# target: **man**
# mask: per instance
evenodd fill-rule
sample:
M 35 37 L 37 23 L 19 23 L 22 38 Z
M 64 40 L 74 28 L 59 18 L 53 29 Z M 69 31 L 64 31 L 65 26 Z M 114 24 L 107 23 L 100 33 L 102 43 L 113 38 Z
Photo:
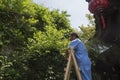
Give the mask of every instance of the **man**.
M 92 80 L 91 73 L 91 62 L 88 56 L 88 53 L 86 48 L 84 44 L 79 38 L 78 34 L 74 32 L 72 34 L 71 32 L 70 41 L 71 41 L 69 45 L 68 44 L 68 48 L 72 47 L 74 51 L 76 60 L 79 68 L 80 68 L 80 72 L 81 74 L 82 80 Z

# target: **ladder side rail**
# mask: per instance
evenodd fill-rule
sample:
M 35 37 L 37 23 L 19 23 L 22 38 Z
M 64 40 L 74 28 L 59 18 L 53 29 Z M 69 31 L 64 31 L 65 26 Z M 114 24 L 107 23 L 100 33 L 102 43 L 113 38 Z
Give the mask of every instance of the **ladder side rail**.
M 64 80 L 69 80 L 70 77 L 70 73 L 72 64 L 71 61 L 72 63 L 72 57 L 70 53 L 69 56 L 66 69 L 65 71 Z
M 73 62 L 75 70 L 78 80 L 82 80 L 79 67 L 78 66 L 77 62 L 74 55 L 74 51 L 73 48 L 70 48 L 70 52 Z

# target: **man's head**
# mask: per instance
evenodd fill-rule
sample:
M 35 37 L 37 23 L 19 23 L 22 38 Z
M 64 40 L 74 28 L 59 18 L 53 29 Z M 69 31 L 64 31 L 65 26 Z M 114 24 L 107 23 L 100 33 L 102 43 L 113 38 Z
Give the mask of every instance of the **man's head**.
M 79 38 L 78 34 L 76 32 L 72 32 L 70 36 L 70 41 L 75 40 L 73 39 Z

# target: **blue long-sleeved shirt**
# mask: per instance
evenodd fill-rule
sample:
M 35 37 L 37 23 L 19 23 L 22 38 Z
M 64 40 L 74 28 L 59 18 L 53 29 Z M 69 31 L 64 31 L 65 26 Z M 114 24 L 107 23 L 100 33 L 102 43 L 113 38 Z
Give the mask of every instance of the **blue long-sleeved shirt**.
M 68 46 L 68 48 L 71 47 L 73 47 L 76 59 L 79 67 L 82 66 L 88 65 L 92 63 L 91 62 L 88 56 L 88 53 L 86 47 L 82 41 L 80 39 L 76 38 L 75 40 L 72 40 Z

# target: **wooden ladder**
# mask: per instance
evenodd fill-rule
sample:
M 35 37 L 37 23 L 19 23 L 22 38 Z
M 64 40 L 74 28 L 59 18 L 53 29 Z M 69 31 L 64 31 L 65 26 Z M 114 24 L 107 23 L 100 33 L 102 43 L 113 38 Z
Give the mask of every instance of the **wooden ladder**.
M 64 80 L 69 80 L 70 76 L 70 74 L 72 63 L 73 62 L 74 67 L 77 77 L 78 80 L 82 80 L 80 72 L 80 70 L 76 61 L 74 54 L 73 48 L 69 48 L 68 51 L 69 55 L 66 69 L 65 68 Z

